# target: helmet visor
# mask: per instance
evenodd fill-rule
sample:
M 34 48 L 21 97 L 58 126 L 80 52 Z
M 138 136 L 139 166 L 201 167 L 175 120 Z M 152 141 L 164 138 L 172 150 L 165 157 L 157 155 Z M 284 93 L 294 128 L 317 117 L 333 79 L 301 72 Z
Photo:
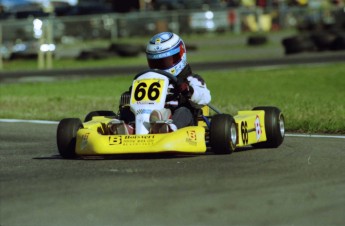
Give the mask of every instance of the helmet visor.
M 180 53 L 177 53 L 171 56 L 159 59 L 147 59 L 148 61 L 149 68 L 154 69 L 163 69 L 161 70 L 167 69 L 172 67 L 181 61 L 181 58 Z

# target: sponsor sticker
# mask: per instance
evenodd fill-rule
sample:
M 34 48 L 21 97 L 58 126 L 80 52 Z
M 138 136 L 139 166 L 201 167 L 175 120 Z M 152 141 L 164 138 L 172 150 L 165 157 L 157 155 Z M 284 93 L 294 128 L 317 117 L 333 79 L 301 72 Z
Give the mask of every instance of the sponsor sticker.
M 130 146 L 139 146 L 137 145 L 144 146 L 150 146 L 154 144 L 155 136 L 153 135 L 127 135 L 123 136 L 109 136 L 109 145 L 113 145 Z
M 259 141 L 261 137 L 262 131 L 260 123 L 260 119 L 258 115 L 256 117 L 255 123 L 256 137 L 257 141 Z
M 137 115 L 142 114 L 151 114 L 152 110 L 153 109 L 138 109 L 136 112 Z

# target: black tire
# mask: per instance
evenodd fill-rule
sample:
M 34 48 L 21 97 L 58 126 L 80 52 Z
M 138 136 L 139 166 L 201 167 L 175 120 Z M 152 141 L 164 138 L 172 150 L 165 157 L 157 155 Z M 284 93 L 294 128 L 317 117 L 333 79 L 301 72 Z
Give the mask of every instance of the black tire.
M 78 118 L 65 118 L 67 119 L 62 119 L 58 125 L 57 132 L 57 142 L 58 150 L 59 152 L 62 157 L 68 159 L 75 158 L 76 156 L 75 150 L 76 142 L 77 131 L 81 128 L 83 128 L 82 121 Z
M 313 51 L 314 51 L 316 47 L 309 37 L 304 36 L 302 35 L 298 35 L 300 36 L 295 36 L 284 38 L 282 41 L 282 45 L 284 46 L 285 52 L 286 55 L 290 54 L 294 54 L 303 52 L 308 51 L 306 52 Z
M 230 154 L 234 151 L 236 147 L 237 133 L 236 126 L 234 118 L 230 115 L 226 114 L 218 114 L 213 116 L 211 120 L 210 133 L 210 145 L 212 149 L 212 151 L 216 154 Z
M 143 49 L 143 47 L 139 45 L 123 44 L 118 43 L 114 43 L 112 44 L 111 44 L 108 50 L 111 52 L 115 52 L 116 53 L 120 56 L 125 57 L 132 57 L 137 56 L 141 53 L 144 52 Z
M 198 46 L 194 44 L 186 44 L 186 49 L 189 51 L 197 51 L 198 50 Z
M 285 133 L 285 125 L 284 116 L 280 110 L 280 109 L 276 107 L 264 106 L 259 106 L 261 107 L 256 107 L 252 109 L 255 110 L 261 110 L 265 111 L 265 127 L 267 139 L 267 141 L 258 143 L 257 144 L 253 144 L 254 147 L 259 148 L 276 148 L 281 145 L 284 139 Z
M 249 36 L 247 39 L 247 45 L 252 46 L 256 46 L 266 44 L 268 41 L 267 37 L 262 35 L 263 36 Z
M 112 111 L 105 110 L 102 110 L 98 111 L 93 111 L 87 114 L 84 120 L 84 122 L 87 122 L 92 120 L 92 117 L 97 116 L 114 117 L 114 119 L 117 115 Z
M 79 60 L 97 60 L 104 59 L 108 58 L 112 56 L 111 52 L 110 54 L 106 49 L 92 49 L 90 50 L 82 50 L 79 55 L 78 55 L 76 59 Z
M 337 37 L 336 35 L 329 32 L 316 32 L 310 35 L 311 39 L 314 43 L 317 48 L 318 51 L 323 51 L 330 50 L 332 44 L 335 40 Z
M 345 34 L 338 34 L 338 35 L 332 43 L 330 47 L 330 49 L 334 51 L 345 50 Z

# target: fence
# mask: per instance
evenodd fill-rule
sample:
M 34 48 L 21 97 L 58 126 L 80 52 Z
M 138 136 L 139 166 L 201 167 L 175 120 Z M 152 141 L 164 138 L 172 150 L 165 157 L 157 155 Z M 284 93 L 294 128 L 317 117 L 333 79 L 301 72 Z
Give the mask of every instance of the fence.
M 30 56 L 38 56 L 38 68 L 51 68 L 52 53 L 57 45 L 62 45 L 70 40 L 92 40 L 99 39 L 113 41 L 118 39 L 144 35 L 149 36 L 161 31 L 169 30 L 181 34 L 187 33 L 216 32 L 230 32 L 238 34 L 244 31 L 269 31 L 273 29 L 284 29 L 293 27 L 306 19 L 321 20 L 322 11 L 318 10 L 312 10 L 305 8 L 293 8 L 281 7 L 272 9 L 268 12 L 264 11 L 260 8 L 244 8 L 240 7 L 211 11 L 156 11 L 134 12 L 123 14 L 109 14 L 82 16 L 64 17 L 31 18 L 19 20 L 13 20 L 9 19 L 0 21 L 0 70 L 2 67 L 2 59 L 9 60 L 23 55 Z

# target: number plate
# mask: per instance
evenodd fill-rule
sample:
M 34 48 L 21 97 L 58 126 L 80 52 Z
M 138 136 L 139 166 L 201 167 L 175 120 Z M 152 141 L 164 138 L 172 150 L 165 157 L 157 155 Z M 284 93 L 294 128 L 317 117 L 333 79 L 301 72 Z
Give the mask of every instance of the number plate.
M 159 103 L 160 101 L 163 87 L 164 81 L 163 79 L 144 79 L 140 80 L 136 80 L 133 82 L 131 99 L 131 103 Z

